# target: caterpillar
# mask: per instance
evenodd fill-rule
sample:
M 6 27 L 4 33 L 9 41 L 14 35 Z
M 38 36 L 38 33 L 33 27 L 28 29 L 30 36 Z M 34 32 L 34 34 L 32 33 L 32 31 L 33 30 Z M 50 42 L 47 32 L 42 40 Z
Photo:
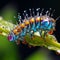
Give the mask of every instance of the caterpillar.
M 54 9 L 51 14 L 50 11 L 53 9 L 49 8 L 51 9 L 47 10 L 43 15 L 44 9 L 37 8 L 36 10 L 33 9 L 29 9 L 28 13 L 29 12 L 28 14 L 26 10 L 24 10 L 23 14 L 24 18 L 23 16 L 24 19 L 23 20 L 20 14 L 18 14 L 18 25 L 15 27 L 14 28 L 9 34 L 8 36 L 8 40 L 11 41 L 17 41 L 19 38 L 20 41 L 24 41 L 25 36 L 28 35 L 29 35 L 30 39 L 33 38 L 33 37 L 36 31 L 37 32 L 38 32 L 41 38 L 42 36 L 43 31 L 44 33 L 43 39 L 44 38 L 46 38 L 44 37 L 48 34 L 52 35 L 50 34 L 53 34 L 53 32 L 55 29 L 55 25 L 56 21 L 53 17 L 53 14 L 55 10 Z M 41 11 L 40 12 L 40 10 L 41 10 Z

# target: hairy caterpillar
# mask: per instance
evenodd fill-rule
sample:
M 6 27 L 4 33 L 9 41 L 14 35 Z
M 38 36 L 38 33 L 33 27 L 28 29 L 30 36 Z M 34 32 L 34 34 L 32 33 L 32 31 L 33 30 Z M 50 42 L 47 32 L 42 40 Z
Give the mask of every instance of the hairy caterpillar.
M 38 8 L 37 10 L 36 8 L 36 13 L 35 15 L 34 9 L 29 9 L 29 13 L 28 15 L 25 9 L 23 14 L 24 18 L 23 20 L 20 15 L 18 15 L 19 21 L 18 19 L 19 23 L 9 34 L 8 37 L 9 42 L 10 41 L 17 41 L 18 39 L 22 41 L 24 41 L 26 35 L 29 35 L 30 39 L 33 38 L 34 35 L 37 31 L 39 33 L 40 37 L 46 38 L 44 37 L 48 34 L 52 34 L 55 29 L 55 25 L 56 21 L 53 17 L 52 19 L 53 13 L 54 11 L 56 10 L 52 11 L 52 13 L 50 13 L 51 9 L 50 7 L 50 10 L 47 10 L 44 15 L 43 13 L 44 9 L 41 10 L 41 12 L 40 12 L 40 8 Z

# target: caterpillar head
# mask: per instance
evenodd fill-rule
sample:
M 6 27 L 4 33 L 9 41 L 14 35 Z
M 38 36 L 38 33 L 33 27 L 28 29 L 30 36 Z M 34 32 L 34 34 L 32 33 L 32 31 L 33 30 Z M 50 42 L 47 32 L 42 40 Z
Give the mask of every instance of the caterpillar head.
M 18 37 L 19 36 L 15 35 L 12 31 L 8 36 L 8 40 L 11 41 L 15 41 Z
M 14 39 L 14 34 L 12 33 L 11 32 L 8 36 L 8 40 L 11 41 Z

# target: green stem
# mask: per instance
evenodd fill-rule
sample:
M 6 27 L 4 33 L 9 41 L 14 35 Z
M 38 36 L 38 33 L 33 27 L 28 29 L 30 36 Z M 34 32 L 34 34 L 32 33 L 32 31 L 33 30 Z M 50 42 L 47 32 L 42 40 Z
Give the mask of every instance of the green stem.
M 60 50 L 60 43 L 58 43 L 58 42 L 54 36 L 53 35 L 49 35 L 49 33 L 45 38 L 38 36 L 36 33 L 33 38 L 32 40 L 29 35 L 26 35 L 25 38 L 28 44 L 34 46 L 43 46 L 51 50 L 56 50 L 54 51 Z

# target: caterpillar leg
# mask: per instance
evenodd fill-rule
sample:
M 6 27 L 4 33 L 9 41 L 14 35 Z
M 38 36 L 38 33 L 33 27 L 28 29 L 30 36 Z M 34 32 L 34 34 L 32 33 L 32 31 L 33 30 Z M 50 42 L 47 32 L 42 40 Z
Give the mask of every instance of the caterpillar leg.
M 47 33 L 47 31 L 44 31 L 44 33 L 43 37 L 45 38 L 45 37 Z
M 20 43 L 20 39 L 19 39 L 15 41 L 18 46 Z
M 34 31 L 31 31 L 30 33 L 30 37 L 32 40 L 34 33 Z
M 19 40 L 23 41 L 24 40 L 24 36 L 20 36 Z
M 42 31 L 40 30 L 38 30 L 39 33 L 42 38 Z
M 19 35 L 21 41 L 25 40 L 24 39 L 25 34 L 26 36 L 26 28 L 22 29 L 22 31 Z

